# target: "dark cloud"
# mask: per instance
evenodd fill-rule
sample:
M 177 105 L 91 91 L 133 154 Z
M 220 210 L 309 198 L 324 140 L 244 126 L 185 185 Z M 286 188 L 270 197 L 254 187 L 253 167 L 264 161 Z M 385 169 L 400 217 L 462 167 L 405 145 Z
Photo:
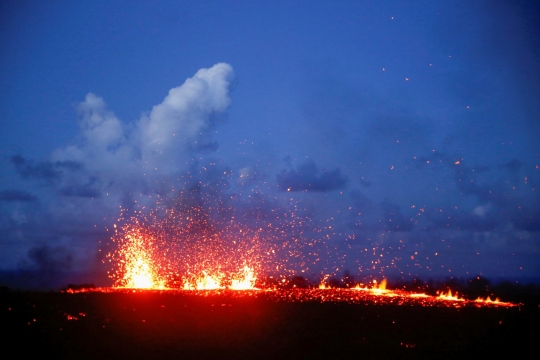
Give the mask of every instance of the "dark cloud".
M 41 178 L 49 181 L 58 179 L 60 175 L 58 170 L 49 162 L 43 162 L 35 164 L 33 161 L 29 161 L 19 155 L 11 156 L 11 162 L 15 167 L 19 175 L 23 178 Z
M 501 167 L 508 169 L 515 172 L 519 171 L 522 168 L 523 164 L 522 162 L 517 159 L 513 159 L 507 163 L 502 165 Z
M 531 214 L 522 218 L 515 219 L 515 226 L 520 230 L 532 232 L 540 232 L 540 214 L 537 213 Z
M 31 248 L 28 252 L 28 257 L 39 270 L 46 271 L 59 271 L 70 270 L 73 264 L 73 255 L 64 247 L 51 247 L 47 245 L 39 245 Z
M 94 198 L 100 197 L 101 195 L 100 191 L 92 187 L 92 185 L 73 185 L 69 186 L 63 187 L 58 190 L 60 195 L 71 197 L 75 197 Z
M 280 191 L 311 191 L 324 192 L 343 188 L 347 183 L 347 177 L 342 175 L 339 168 L 330 171 L 323 169 L 320 174 L 314 160 L 308 160 L 304 163 L 299 165 L 295 169 L 291 167 L 287 170 L 283 170 L 281 173 L 276 175 Z
M 370 227 L 376 226 L 374 227 L 380 228 L 379 224 L 372 216 L 375 212 L 376 208 L 372 201 L 364 194 L 358 190 L 354 190 L 349 193 L 349 197 L 352 201 L 352 206 L 349 207 L 349 227 L 354 228 L 361 227 L 365 229 L 367 224 Z
M 431 225 L 434 229 L 447 229 L 463 231 L 471 231 L 476 232 L 493 231 L 503 224 L 500 214 L 497 210 L 489 207 L 483 207 L 479 206 L 472 213 L 459 210 L 453 210 L 439 211 L 439 209 L 434 209 L 437 211 L 427 214 Z
M 30 160 L 28 160 L 19 155 L 15 155 L 10 158 L 11 163 L 14 165 L 16 170 L 21 177 L 27 179 L 31 178 L 42 179 L 48 181 L 55 181 L 61 178 L 62 172 L 65 170 L 70 171 L 74 171 L 82 169 L 82 164 L 72 161 L 54 161 L 56 162 L 44 161 L 37 162 Z
M 96 198 L 101 197 L 101 192 L 99 189 L 100 183 L 100 179 L 95 176 L 90 176 L 87 178 L 83 177 L 82 179 L 73 179 L 69 182 L 58 185 L 57 192 L 61 195 L 69 197 Z
M 37 197 L 30 193 L 24 191 L 14 190 L 2 190 L 4 191 L 0 191 L 0 201 L 11 202 L 30 202 L 37 201 Z
M 540 217 L 536 208 L 540 197 L 536 190 L 540 183 L 537 174 L 537 168 L 518 158 L 514 158 L 506 162 L 495 163 L 490 166 L 479 164 L 472 165 L 459 156 L 452 156 L 438 151 L 426 156 L 420 156 L 416 158 L 416 168 L 423 172 L 431 170 L 441 176 L 452 178 L 455 187 L 466 202 L 466 206 L 455 207 L 446 207 L 440 203 L 441 208 L 426 214 L 429 220 L 425 227 L 429 229 L 449 229 L 474 232 L 501 231 L 508 227 L 523 231 L 535 232 L 540 230 Z
M 483 164 L 470 165 L 461 157 L 456 155 L 452 156 L 443 152 L 435 151 L 427 156 L 419 156 L 415 158 L 415 165 L 417 169 L 424 171 L 431 171 L 441 175 L 453 173 L 454 180 L 456 188 L 464 195 L 472 195 L 483 201 L 493 201 L 498 202 L 502 205 L 507 203 L 508 199 L 515 197 L 515 195 L 506 194 L 505 186 L 501 183 L 511 180 L 513 184 L 517 182 L 514 175 L 524 168 L 524 163 L 517 159 L 513 159 L 507 163 L 495 165 L 491 167 Z M 497 171 L 497 168 L 504 171 Z
M 540 232 L 540 210 L 537 205 L 540 201 L 539 197 L 537 196 L 530 198 L 530 203 L 525 205 L 514 206 L 510 209 L 506 209 L 506 215 L 512 222 L 515 228 L 522 231 L 535 232 Z
M 354 190 L 349 194 L 349 197 L 353 200 L 354 210 L 359 212 L 361 213 L 366 212 L 373 209 L 373 204 L 371 200 L 362 193 L 360 191 Z

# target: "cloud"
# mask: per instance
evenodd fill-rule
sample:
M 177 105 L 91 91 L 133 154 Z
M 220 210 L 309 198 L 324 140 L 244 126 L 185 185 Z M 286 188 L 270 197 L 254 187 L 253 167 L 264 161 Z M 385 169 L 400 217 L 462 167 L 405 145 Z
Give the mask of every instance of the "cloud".
M 210 152 L 216 150 L 218 144 L 211 139 L 215 125 L 219 122 L 230 101 L 228 94 L 229 86 L 234 78 L 232 67 L 224 63 L 219 63 L 210 68 L 199 70 L 193 77 L 186 80 L 181 86 L 171 89 L 165 99 L 134 124 L 125 125 L 107 108 L 103 99 L 90 92 L 78 108 L 81 118 L 80 124 L 81 131 L 78 143 L 55 151 L 52 155 L 53 162 L 71 162 L 83 164 L 85 171 L 70 178 L 65 177 L 59 185 L 59 192 L 64 195 L 94 197 L 101 193 L 129 194 L 150 192 L 164 182 L 174 185 L 171 175 L 188 171 L 199 160 L 196 154 Z M 49 170 L 50 177 L 57 177 L 59 173 Z
M 73 185 L 60 188 L 58 192 L 64 196 L 73 197 L 77 197 L 96 198 L 101 196 L 101 193 L 96 189 L 91 186 L 92 185 L 86 184 L 88 185 Z
M 279 174 L 276 175 L 279 188 L 282 191 L 290 191 L 294 192 L 299 191 L 310 191 L 325 192 L 343 188 L 347 183 L 347 177 L 342 175 L 339 168 L 330 171 L 323 169 L 320 174 L 314 160 L 308 160 L 304 163 L 299 165 L 295 169 L 291 166 L 288 170 L 284 170 Z
M 201 192 L 222 190 L 231 171 L 224 166 L 206 167 L 207 171 L 198 170 L 198 165 L 206 161 L 203 156 L 217 149 L 217 144 L 212 138 L 215 128 L 224 118 L 224 114 L 230 102 L 229 92 L 234 76 L 232 67 L 223 62 L 206 69 L 201 69 L 181 85 L 170 90 L 164 100 L 132 123 L 124 123 L 108 108 L 103 98 L 90 92 L 78 106 L 80 132 L 71 144 L 57 149 L 48 158 L 37 161 L 28 159 L 21 155 L 14 155 L 8 159 L 18 175 L 27 181 L 27 187 L 39 183 L 39 198 L 43 205 L 39 207 L 24 207 L 16 202 L 29 203 L 38 199 L 34 194 L 19 190 L 4 190 L 0 192 L 0 202 L 7 203 L 1 209 L 6 220 L 0 223 L 0 233 L 4 234 L 17 258 L 9 260 L 11 266 L 18 261 L 22 264 L 28 261 L 34 267 L 47 270 L 64 269 L 79 270 L 96 265 L 89 253 L 97 251 L 99 240 L 104 240 L 103 226 L 108 226 L 118 218 L 119 206 L 128 207 L 146 202 L 155 204 L 158 195 L 172 200 L 187 194 L 178 195 L 181 189 L 199 187 Z M 25 219 L 24 223 L 12 221 L 16 216 Z
M 506 168 L 514 172 L 516 172 L 520 170 L 523 166 L 524 165 L 523 162 L 519 161 L 520 160 L 514 158 L 514 159 L 505 164 L 501 165 L 502 168 Z
M 216 115 L 225 111 L 230 102 L 228 94 L 229 88 L 234 76 L 231 65 L 220 63 L 209 69 L 201 69 L 181 86 L 170 90 L 168 95 L 161 104 L 154 106 L 149 115 L 142 118 L 138 125 L 141 135 L 141 146 L 142 160 L 162 165 L 171 165 L 178 160 L 188 160 L 193 151 L 215 149 L 217 145 L 211 141 L 209 136 L 217 121 Z M 178 155 L 182 152 L 184 156 Z
M 490 204 L 483 206 L 477 206 L 470 212 L 458 209 L 448 209 L 441 212 L 436 209 L 428 214 L 429 222 L 430 220 L 429 227 L 432 229 L 449 229 L 463 231 L 481 232 L 492 231 L 498 228 L 503 228 L 505 224 L 504 220 L 501 216 L 500 212 L 492 208 Z
M 73 263 L 73 257 L 69 250 L 63 247 L 51 247 L 47 245 L 40 245 L 31 248 L 28 252 L 28 257 L 39 270 L 44 271 L 52 271 L 71 270 Z
M 532 232 L 540 232 L 540 211 L 536 209 L 529 209 L 529 211 L 525 210 L 524 214 L 520 214 L 514 218 L 514 223 L 517 229 Z
M 372 201 L 359 191 L 355 190 L 353 190 L 349 195 L 349 196 L 353 201 L 354 206 L 354 210 L 361 213 L 366 212 L 372 210 L 374 206 L 373 205 Z
M 4 191 L 0 191 L 0 201 L 11 202 L 32 202 L 37 201 L 37 197 L 34 195 L 30 193 L 24 191 L 14 190 L 2 190 Z
M 487 210 L 489 210 L 489 205 L 487 206 L 477 206 L 473 211 L 474 214 L 480 217 L 484 217 L 486 214 Z
M 416 158 L 416 168 L 425 171 L 430 170 L 437 175 L 449 178 L 453 177 L 453 185 L 458 192 L 462 200 L 458 211 L 455 200 L 452 205 L 440 203 L 441 209 L 428 214 L 429 222 L 426 227 L 436 229 L 453 229 L 479 232 L 496 230 L 500 231 L 510 228 L 520 231 L 536 232 L 540 230 L 538 223 L 539 216 L 536 204 L 539 200 L 537 189 L 540 182 L 536 167 L 529 162 L 516 158 L 500 163 L 493 163 L 489 166 L 482 164 L 470 165 L 467 160 L 459 156 L 452 156 L 438 151 L 426 156 L 420 156 Z M 445 191 L 452 191 L 450 187 Z M 449 186 L 450 182 L 445 183 Z
M 64 171 L 75 171 L 82 168 L 82 164 L 70 160 L 64 161 L 44 161 L 36 162 L 26 159 L 20 155 L 15 155 L 10 158 L 11 163 L 14 165 L 16 170 L 21 177 L 27 179 L 35 178 L 36 179 L 42 179 L 51 182 L 59 179 Z

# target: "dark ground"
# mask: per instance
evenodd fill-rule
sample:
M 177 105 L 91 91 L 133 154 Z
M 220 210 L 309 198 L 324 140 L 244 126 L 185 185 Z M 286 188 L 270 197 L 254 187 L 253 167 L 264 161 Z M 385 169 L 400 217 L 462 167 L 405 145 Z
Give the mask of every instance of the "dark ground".
M 0 293 L 0 320 L 4 353 L 17 354 L 16 358 L 40 357 L 78 359 L 142 358 L 211 359 L 283 358 L 292 359 L 313 359 L 418 358 L 433 359 L 467 357 L 486 358 L 508 352 L 517 358 L 528 350 L 535 350 L 540 337 L 540 310 L 538 305 L 507 308 L 455 308 L 390 305 L 273 301 L 263 296 L 253 297 L 228 294 L 202 296 L 181 292 L 100 293 L 20 292 L 5 290 Z

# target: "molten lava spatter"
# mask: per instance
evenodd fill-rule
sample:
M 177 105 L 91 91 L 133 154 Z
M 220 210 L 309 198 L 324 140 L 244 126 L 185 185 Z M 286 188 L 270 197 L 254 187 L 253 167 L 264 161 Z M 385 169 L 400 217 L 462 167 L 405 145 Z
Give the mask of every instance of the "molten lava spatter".
M 220 289 L 243 290 L 257 290 L 255 287 L 255 282 L 257 278 L 252 268 L 246 265 L 243 269 L 236 274 L 229 280 L 225 273 L 217 271 L 210 273 L 206 271 L 203 271 L 202 275 L 197 278 L 185 280 L 182 288 L 185 290 L 216 290 Z
M 154 288 L 154 282 L 153 275 L 148 264 L 142 258 L 138 258 L 138 259 L 128 266 L 124 279 L 126 282 L 125 287 L 132 288 Z
M 241 290 L 254 289 L 258 274 L 265 273 L 268 268 L 273 265 L 276 254 L 271 241 L 265 241 L 260 229 L 251 229 L 245 228 L 229 220 L 224 223 L 212 220 L 211 210 L 202 207 L 162 209 L 143 215 L 138 213 L 127 220 L 119 218 L 124 224 L 120 229 L 116 229 L 112 241 L 117 244 L 117 249 L 109 253 L 108 257 L 113 269 L 109 274 L 114 281 L 114 287 L 122 287 L 156 289 L 170 288 L 190 290 L 207 290 L 228 289 Z
M 230 289 L 235 290 L 251 290 L 255 289 L 255 283 L 257 279 L 252 269 L 248 266 L 244 266 L 242 273 L 240 278 L 232 279 Z
M 217 275 L 212 276 L 205 273 L 204 274 L 204 275 L 198 279 L 197 278 L 196 285 L 196 289 L 199 290 L 213 290 L 220 289 L 224 288 L 220 285 L 221 283 L 221 276 L 215 276 Z
M 441 292 L 438 296 L 438 299 L 442 300 L 459 301 L 464 301 L 464 299 L 459 297 L 457 292 L 453 295 L 451 290 L 448 290 L 448 291 L 446 294 Z
M 126 234 L 119 245 L 117 262 L 116 267 L 116 280 L 114 285 L 118 287 L 148 289 L 161 289 L 165 287 L 165 282 L 160 276 L 157 271 L 156 260 L 152 257 L 151 248 L 152 240 L 136 230 Z
M 386 289 L 387 283 L 386 279 L 383 279 L 379 285 L 376 280 L 373 280 L 373 286 L 370 288 L 366 286 L 361 287 L 363 286 L 358 285 L 352 289 L 355 289 L 353 290 L 368 291 L 375 295 L 388 294 L 392 295 L 391 294 L 393 293 Z
M 375 280 L 369 285 L 360 284 L 350 288 L 333 288 L 327 285 L 328 275 L 324 277 L 317 289 L 287 282 L 286 275 L 277 275 L 260 291 L 255 285 L 258 278 L 277 270 L 286 271 L 283 258 L 275 255 L 280 249 L 262 241 L 261 232 L 243 228 L 229 221 L 224 225 L 214 226 L 199 207 L 190 212 L 182 213 L 167 210 L 160 217 L 154 213 L 141 217 L 133 217 L 118 231 L 115 225 L 115 234 L 112 240 L 116 243 L 117 249 L 106 256 L 113 267 L 110 277 L 114 280 L 114 289 L 98 289 L 98 291 L 121 291 L 126 288 L 148 290 L 191 291 L 195 294 L 237 290 L 243 290 L 239 296 L 264 296 L 277 301 L 307 301 L 361 303 L 457 307 L 470 306 L 516 306 L 499 300 L 483 299 L 467 300 L 450 291 L 433 296 L 422 293 L 388 289 L 386 279 L 379 283 Z

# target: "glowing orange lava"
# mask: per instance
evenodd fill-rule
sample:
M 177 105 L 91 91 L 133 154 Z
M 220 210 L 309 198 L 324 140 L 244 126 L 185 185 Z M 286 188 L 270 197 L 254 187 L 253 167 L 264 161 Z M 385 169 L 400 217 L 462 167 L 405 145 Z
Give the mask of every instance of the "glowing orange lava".
M 191 207 L 185 206 L 181 208 L 163 208 L 143 215 L 140 211 L 128 219 L 121 217 L 118 221 L 124 224 L 119 229 L 115 224 L 115 233 L 111 240 L 116 246 L 107 256 L 109 263 L 113 266 L 108 276 L 114 280 L 114 287 L 125 288 L 158 289 L 210 290 L 228 289 L 235 290 L 254 290 L 259 273 L 264 273 L 264 269 L 268 269 L 276 253 L 271 242 L 260 236 L 262 229 L 249 229 L 231 221 L 224 223 L 213 223 L 210 219 L 212 215 L 209 209 L 202 207 Z
M 392 295 L 393 293 L 386 289 L 387 284 L 387 280 L 383 279 L 379 285 L 378 285 L 376 280 L 373 280 L 373 286 L 370 288 L 366 287 L 362 287 L 359 285 L 352 289 L 356 290 L 367 291 L 368 291 L 372 294 L 376 295 L 380 295 L 385 294 Z
M 195 279 L 188 279 L 183 282 L 183 290 L 217 290 L 221 289 L 240 290 L 258 290 L 255 286 L 255 282 L 257 278 L 252 268 L 246 265 L 242 270 L 231 279 L 227 280 L 226 274 L 221 272 L 216 272 L 210 273 L 206 271 L 203 271 L 201 276 Z
M 144 239 L 138 235 L 138 237 L 127 234 L 124 251 L 125 256 L 124 263 L 124 269 L 125 271 L 121 282 L 118 286 L 123 287 L 141 289 L 150 289 L 158 287 L 155 274 L 150 264 L 152 260 L 146 252 L 144 248 Z
M 437 298 L 440 300 L 459 301 L 465 301 L 464 299 L 459 297 L 457 293 L 457 291 L 455 295 L 452 295 L 452 291 L 451 290 L 447 290 L 449 291 L 445 294 L 446 293 L 440 293 Z
M 322 290 L 327 289 L 329 289 L 332 288 L 325 283 L 329 277 L 329 275 L 325 275 L 321 281 L 318 287 L 318 288 Z
M 255 287 L 255 283 L 257 279 L 252 269 L 248 266 L 244 266 L 242 273 L 242 277 L 236 279 L 232 279 L 230 289 L 235 290 L 252 290 L 256 289 Z
M 126 287 L 133 288 L 154 288 L 154 283 L 153 276 L 150 269 L 149 265 L 142 258 L 138 258 L 128 268 L 124 277 L 126 281 Z
M 446 293 L 441 292 L 436 296 L 387 288 L 387 282 L 384 278 L 379 284 L 376 279 L 369 285 L 359 284 L 352 288 L 332 288 L 326 283 L 330 275 L 324 276 L 318 288 L 307 288 L 287 281 L 285 276 L 278 275 L 263 288 L 264 291 L 257 291 L 256 283 L 261 274 L 268 274 L 264 269 L 284 270 L 282 264 L 277 265 L 270 260 L 275 259 L 275 248 L 260 240 L 260 232 L 247 230 L 231 223 L 221 231 L 207 223 L 207 216 L 196 207 L 191 213 L 178 215 L 173 211 L 166 211 L 164 217 L 132 218 L 130 223 L 123 226 L 120 232 L 117 228 L 112 239 L 117 248 L 106 256 L 113 267 L 109 275 L 114 281 L 113 289 L 96 289 L 87 291 L 135 291 L 161 290 L 174 291 L 191 291 L 195 294 L 208 293 L 208 291 L 225 292 L 233 291 L 242 296 L 262 296 L 272 300 L 300 302 L 309 301 L 383 304 L 460 307 L 467 306 L 517 306 L 515 304 L 493 300 L 489 297 L 485 299 L 467 300 L 450 290 Z M 70 293 L 79 291 L 66 290 Z M 232 290 L 245 290 L 240 292 Z
M 159 278 L 152 265 L 154 261 L 146 249 L 147 239 L 141 234 L 127 234 L 122 244 L 121 251 L 123 257 L 119 264 L 122 272 L 122 277 L 117 279 L 115 286 L 119 287 L 143 289 L 162 289 L 165 287 L 164 280 Z
M 220 289 L 224 288 L 220 285 L 221 283 L 221 277 L 223 276 L 218 276 L 214 275 L 214 276 L 204 273 L 196 282 L 196 289 L 199 290 L 213 290 Z
M 505 306 L 513 306 L 513 304 L 508 302 L 503 302 L 498 298 L 494 299 L 496 300 L 490 300 L 492 299 L 488 296 L 486 299 L 478 298 L 474 301 L 477 303 L 481 304 L 485 304 L 489 305 L 489 304 Z
M 181 284 L 172 287 L 168 285 L 167 280 L 173 278 L 166 263 L 160 262 L 160 254 L 153 246 L 153 238 L 136 227 L 132 227 L 119 242 L 118 251 L 115 258 L 117 274 L 122 275 L 117 277 L 114 287 L 118 289 L 166 290 L 173 291 L 197 290 L 201 291 L 258 290 L 255 286 L 257 276 L 254 268 L 245 264 L 237 271 L 225 270 L 221 267 L 211 267 L 198 271 L 198 276 L 185 276 Z M 398 290 L 387 289 L 387 282 L 384 278 L 379 284 L 375 279 L 370 286 L 360 284 L 353 288 L 332 288 L 325 284 L 329 276 L 325 276 L 317 289 L 276 289 L 260 292 L 247 291 L 242 293 L 246 296 L 254 296 L 258 293 L 263 293 L 272 300 L 300 302 L 308 301 L 362 303 L 405 305 L 438 306 L 458 307 L 469 306 L 499 306 L 510 307 L 517 305 L 498 300 L 485 299 L 466 300 L 450 290 L 446 293 L 442 292 L 435 296 Z

